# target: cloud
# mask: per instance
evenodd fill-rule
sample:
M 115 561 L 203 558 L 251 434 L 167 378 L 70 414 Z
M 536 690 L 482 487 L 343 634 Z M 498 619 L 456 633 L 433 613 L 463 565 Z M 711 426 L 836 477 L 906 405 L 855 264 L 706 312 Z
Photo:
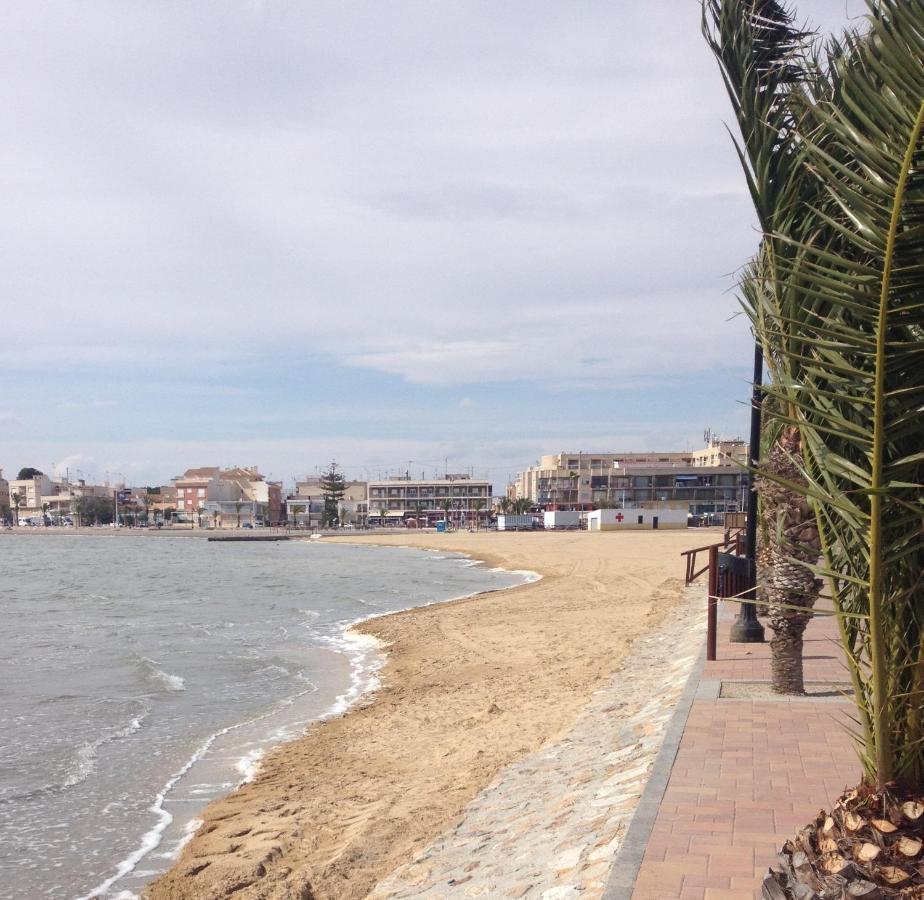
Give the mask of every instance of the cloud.
M 68 476 L 73 480 L 79 479 L 92 480 L 90 473 L 95 468 L 96 462 L 95 457 L 76 454 L 71 454 L 55 462 L 52 468 L 53 477 L 60 479 Z
M 460 409 L 469 409 L 474 407 L 477 405 L 475 401 L 469 397 L 465 397 L 460 400 L 458 404 Z
M 24 420 L 19 416 L 10 412 L 0 412 L 0 427 L 13 429 L 14 428 L 18 429 L 24 426 Z
M 92 456 L 101 468 L 155 478 L 169 466 L 186 467 L 211 444 L 157 443 L 161 435 L 185 435 L 220 407 L 229 462 L 239 458 L 230 439 L 237 423 L 258 421 L 282 393 L 289 408 L 273 410 L 278 441 L 258 444 L 276 468 L 311 466 L 330 451 L 372 461 L 382 408 L 395 406 L 394 432 L 436 408 L 454 409 L 460 393 L 511 423 L 522 416 L 519 388 L 532 395 L 573 391 L 576 400 L 559 414 L 562 431 L 601 441 L 639 434 L 683 438 L 687 409 L 651 416 L 644 409 L 608 411 L 599 433 L 581 430 L 606 392 L 709 378 L 715 371 L 748 370 L 747 324 L 726 319 L 737 309 L 730 276 L 758 245 L 750 203 L 723 121 L 732 119 L 719 74 L 700 36 L 698 3 L 661 0 L 636 5 L 474 0 L 461 6 L 399 0 L 386 4 L 289 4 L 252 0 L 202 6 L 193 16 L 183 4 L 132 4 L 107 0 L 76 8 L 67 0 L 12 5 L 0 43 L 8 77 L 0 102 L 0 311 L 10 323 L 25 309 L 32 323 L 27 354 L 12 340 L 0 344 L 3 383 L 37 384 L 50 368 L 68 375 L 67 389 L 45 399 L 44 434 L 14 447 L 27 458 Z M 326 361 L 326 403 L 347 410 L 355 425 L 334 444 L 306 442 L 300 456 L 285 444 L 319 404 L 317 378 L 286 394 L 296 376 L 277 365 L 300 355 Z M 112 456 L 105 442 L 83 441 L 79 426 L 105 409 L 107 433 L 154 439 Z M 733 401 L 705 388 L 689 418 L 717 420 Z M 814 0 L 811 14 L 825 26 L 844 23 L 844 0 Z M 542 416 L 530 415 L 521 452 L 538 452 L 550 436 Z M 392 452 L 409 459 L 446 450 L 437 439 L 416 450 L 418 431 Z M 470 447 L 503 467 L 517 464 L 491 443 Z M 402 397 L 385 403 L 361 381 L 365 373 Z M 236 398 L 225 396 L 230 374 L 247 376 Z M 9 412 L 5 431 L 24 424 Z M 847 13 L 862 10 L 862 0 L 848 0 Z M 416 406 L 403 418 L 401 400 Z M 493 384 L 490 401 L 477 391 Z

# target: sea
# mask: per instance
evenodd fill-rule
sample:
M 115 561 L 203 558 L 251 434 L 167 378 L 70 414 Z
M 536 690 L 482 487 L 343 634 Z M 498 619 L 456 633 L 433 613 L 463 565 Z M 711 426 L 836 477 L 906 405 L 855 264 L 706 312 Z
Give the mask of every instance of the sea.
M 350 625 L 369 617 L 521 584 L 531 575 L 491 569 L 456 554 L 308 541 L 218 543 L 201 538 L 117 534 L 7 535 L 0 542 L 0 898 L 130 898 L 169 866 L 195 831 L 204 806 L 253 777 L 268 749 L 301 734 L 314 722 L 342 712 L 375 686 L 385 656 L 375 640 L 350 631 Z

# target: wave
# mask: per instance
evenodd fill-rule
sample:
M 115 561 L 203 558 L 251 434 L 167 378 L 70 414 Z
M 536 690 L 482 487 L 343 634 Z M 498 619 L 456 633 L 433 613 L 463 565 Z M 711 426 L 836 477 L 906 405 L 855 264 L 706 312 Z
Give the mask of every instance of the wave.
M 268 664 L 250 673 L 254 676 L 260 676 L 272 678 L 276 678 L 288 676 L 290 673 L 288 669 L 282 666 L 275 664 Z
M 256 748 L 251 750 L 241 758 L 237 762 L 235 767 L 242 777 L 242 783 L 247 783 L 253 781 L 259 770 L 259 765 L 264 755 L 264 750 L 260 748 Z
M 86 743 L 78 748 L 75 759 L 68 768 L 67 773 L 61 785 L 65 789 L 76 785 L 86 780 L 95 770 L 99 749 L 103 746 L 114 741 L 126 738 L 140 729 L 143 721 L 147 716 L 149 711 L 148 707 L 143 707 L 143 711 L 136 715 L 124 726 L 104 733 L 94 740 Z
M 542 580 L 543 576 L 539 573 L 531 570 L 514 570 L 497 567 L 489 570 L 494 572 L 519 575 L 524 579 L 524 583 L 533 583 Z
M 157 794 L 148 811 L 155 814 L 157 821 L 151 829 L 143 835 L 138 847 L 117 865 L 115 873 L 77 900 L 89 900 L 105 895 L 114 884 L 136 869 L 137 864 L 159 846 L 165 831 L 174 820 L 174 816 L 165 809 L 166 798 L 189 771 L 204 757 L 216 740 L 225 735 L 268 718 L 299 697 L 317 691 L 313 683 L 310 687 L 280 701 L 269 711 L 223 728 L 208 736 L 189 758 L 168 780 Z M 259 769 L 259 758 L 252 755 L 253 751 L 243 758 L 250 760 L 245 776 L 239 785 L 255 777 Z M 237 765 L 240 772 L 242 767 L 242 759 Z
M 141 657 L 143 675 L 148 684 L 157 689 L 169 692 L 180 692 L 185 690 L 185 679 L 181 676 L 169 673 L 159 668 L 157 662 L 146 657 Z

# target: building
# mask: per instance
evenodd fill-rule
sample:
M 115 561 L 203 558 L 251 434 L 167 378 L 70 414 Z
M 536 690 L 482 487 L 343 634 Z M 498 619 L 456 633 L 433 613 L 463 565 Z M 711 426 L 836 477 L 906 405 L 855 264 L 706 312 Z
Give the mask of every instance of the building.
M 75 523 L 79 524 L 81 505 L 81 500 L 85 498 L 101 498 L 114 504 L 116 488 L 105 485 L 87 485 L 84 479 L 78 479 L 75 483 L 66 479 L 52 484 L 52 492 L 42 497 L 43 507 L 47 505 L 47 516 L 54 521 L 64 518 L 69 518 Z
M 18 514 L 17 518 L 26 518 L 38 516 L 43 516 L 42 504 L 44 497 L 55 493 L 53 483 L 49 477 L 41 473 L 27 479 L 16 479 L 8 482 L 8 492 L 11 508 L 15 511 L 14 515 Z
M 10 498 L 9 484 L 7 480 L 3 478 L 2 469 L 0 467 L 0 523 L 7 523 L 12 521 L 11 503 Z
M 177 508 L 178 494 L 176 487 L 171 484 L 157 487 L 154 493 L 149 494 L 147 503 L 150 515 L 154 522 L 166 522 L 169 516 L 173 515 Z
M 559 453 L 541 457 L 538 464 L 518 474 L 512 493 L 519 498 L 525 498 L 544 509 L 577 509 L 588 510 L 604 507 L 640 506 L 645 503 L 683 501 L 692 515 L 722 517 L 726 513 L 746 508 L 750 477 L 744 466 L 747 460 L 748 444 L 739 440 L 719 440 L 707 434 L 707 447 L 696 451 L 649 453 Z
M 630 507 L 599 509 L 585 513 L 586 526 L 589 531 L 641 530 L 658 529 L 678 529 L 687 527 L 689 515 L 686 505 L 683 501 L 668 501 L 648 503 Z
M 220 467 L 203 467 L 189 469 L 181 476 L 172 479 L 172 484 L 176 491 L 176 518 L 180 521 L 193 522 L 203 514 L 199 511 L 204 509 L 206 501 L 219 499 L 220 490 L 218 483 Z
M 442 479 L 418 480 L 402 477 L 368 482 L 369 520 L 371 524 L 405 524 L 426 527 L 445 520 L 458 527 L 467 527 L 476 523 L 487 524 L 491 514 L 492 485 L 488 482 L 473 479 L 466 474 L 454 474 Z
M 176 493 L 176 520 L 204 526 L 231 527 L 246 523 L 253 525 L 275 524 L 282 521 L 282 483 L 267 481 L 256 468 L 235 467 L 223 470 L 218 467 L 202 467 L 187 470 L 183 475 L 172 479 L 172 486 Z
M 287 521 L 298 526 L 313 527 L 321 527 L 324 508 L 324 497 L 320 476 L 297 481 L 295 493 L 288 495 L 285 502 Z M 367 491 L 368 486 L 366 481 L 344 481 L 344 495 L 339 504 L 339 517 L 342 524 L 354 524 L 362 526 L 366 524 L 368 513 Z

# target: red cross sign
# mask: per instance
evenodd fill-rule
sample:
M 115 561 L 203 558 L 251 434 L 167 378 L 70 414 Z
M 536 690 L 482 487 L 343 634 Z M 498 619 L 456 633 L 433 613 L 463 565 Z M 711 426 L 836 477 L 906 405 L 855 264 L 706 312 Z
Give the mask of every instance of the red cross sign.
M 615 518 L 618 523 L 620 523 L 623 521 L 624 517 L 622 513 L 618 513 Z

